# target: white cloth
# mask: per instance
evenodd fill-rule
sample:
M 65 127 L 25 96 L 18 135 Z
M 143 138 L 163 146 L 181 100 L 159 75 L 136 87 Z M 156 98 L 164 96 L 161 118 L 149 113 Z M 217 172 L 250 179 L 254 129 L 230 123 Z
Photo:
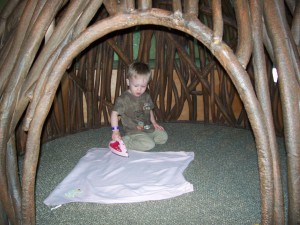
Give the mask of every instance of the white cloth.
M 115 203 L 124 203 L 141 202 L 151 200 L 157 200 L 170 198 L 181 195 L 185 193 L 193 191 L 193 185 L 186 181 L 182 174 L 185 169 L 194 158 L 194 152 L 174 152 L 144 152 L 129 150 L 129 158 L 118 156 L 111 152 L 106 148 L 94 148 L 89 150 L 85 156 L 83 156 L 75 167 L 70 173 L 52 192 L 44 201 L 45 205 L 54 206 L 72 202 L 78 202 Z

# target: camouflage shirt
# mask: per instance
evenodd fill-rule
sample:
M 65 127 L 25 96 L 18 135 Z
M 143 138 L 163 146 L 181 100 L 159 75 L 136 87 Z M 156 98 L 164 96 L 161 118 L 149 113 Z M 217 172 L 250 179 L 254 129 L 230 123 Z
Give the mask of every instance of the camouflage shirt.
M 154 105 L 150 95 L 148 92 L 143 93 L 141 96 L 137 97 L 133 95 L 127 90 L 118 97 L 112 110 L 115 111 L 121 116 L 121 120 L 125 134 L 135 134 L 141 132 L 153 132 L 154 130 L 150 120 L 150 112 L 154 107 Z M 142 128 L 142 130 L 139 130 L 138 127 Z

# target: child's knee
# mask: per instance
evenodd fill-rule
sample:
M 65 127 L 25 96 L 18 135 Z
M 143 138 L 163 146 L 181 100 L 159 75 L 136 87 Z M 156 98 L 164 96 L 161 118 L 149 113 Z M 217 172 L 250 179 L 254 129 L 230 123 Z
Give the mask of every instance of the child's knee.
M 143 144 L 141 144 L 137 150 L 144 151 L 148 151 L 154 148 L 155 147 L 155 143 L 156 142 L 152 141 L 148 140 L 150 141 L 144 141 Z
M 142 134 L 136 142 L 136 146 L 137 150 L 143 151 L 147 151 L 150 150 L 155 147 L 155 143 L 153 139 L 146 135 L 142 136 Z
M 156 134 L 158 135 L 155 135 L 154 140 L 156 144 L 164 144 L 166 143 L 168 139 L 168 135 L 167 132 L 163 131 L 161 131 Z
M 155 147 L 155 142 L 149 137 L 145 135 L 132 135 L 134 136 L 123 138 L 125 139 L 124 142 L 127 148 L 140 151 L 146 151 L 150 150 Z

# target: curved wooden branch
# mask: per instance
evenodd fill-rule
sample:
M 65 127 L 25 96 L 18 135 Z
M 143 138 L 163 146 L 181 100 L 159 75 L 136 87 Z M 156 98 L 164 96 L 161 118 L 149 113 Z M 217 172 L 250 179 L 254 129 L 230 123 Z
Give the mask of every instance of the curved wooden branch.
M 1 200 L 0 203 L 0 223 L 3 224 L 9 224 L 9 222 L 3 206 Z
M 284 125 L 285 143 L 287 152 L 288 174 L 288 191 L 289 195 L 288 197 L 289 201 L 288 210 L 289 208 L 288 217 L 288 224 L 295 224 L 300 223 L 300 188 L 299 190 L 300 182 L 300 144 L 299 140 L 300 132 L 300 125 L 299 121 L 300 115 L 299 103 L 300 99 L 300 86 L 296 79 L 296 76 L 292 60 L 290 56 L 289 35 L 285 31 L 284 21 L 282 21 L 282 11 L 281 13 L 282 6 L 280 6 L 278 1 L 266 0 L 264 3 L 264 14 L 273 48 L 275 53 L 275 57 L 277 68 L 279 75 L 279 87 L 283 110 L 284 118 L 283 117 Z
M 263 23 L 263 37 L 264 45 L 272 62 L 275 64 L 274 53 L 273 49 L 272 48 L 272 44 L 267 31 L 265 23 Z
M 152 8 L 152 0 L 138 0 L 138 9 L 142 10 L 146 10 Z
M 8 184 L 10 192 L 11 192 L 10 195 L 12 199 L 13 206 L 15 215 L 16 224 L 22 224 L 21 203 L 21 186 L 19 178 L 18 162 L 15 135 L 12 135 L 8 143 L 7 152 L 7 160 L 8 164 L 7 166 L 8 180 Z
M 182 15 L 182 7 L 181 0 L 173 0 L 172 2 L 172 6 L 174 14 L 178 14 Z
M 238 43 L 236 51 L 237 58 L 244 68 L 246 68 L 249 62 L 251 56 L 253 43 L 252 41 L 251 26 L 249 12 L 249 8 L 248 1 L 246 0 L 235 0 L 234 2 L 234 6 L 235 10 L 237 23 L 238 27 Z
M 288 8 L 292 14 L 293 14 L 295 7 L 296 3 L 295 2 L 297 1 L 293 0 L 285 0 L 286 5 L 287 3 Z
M 274 126 L 273 121 L 272 111 L 270 98 L 269 91 L 265 58 L 264 51 L 262 32 L 262 6 L 259 0 L 254 0 L 250 3 L 252 23 L 253 47 L 253 60 L 256 92 L 261 105 L 264 112 L 264 116 L 266 121 L 268 134 L 272 156 L 273 167 L 274 189 L 274 220 L 278 224 L 284 224 L 284 209 L 283 196 L 281 176 L 280 167 L 280 163 L 276 138 Z
M 198 17 L 198 6 L 199 0 L 185 0 L 184 3 L 184 13 L 188 15 Z
M 18 25 L 17 24 L 19 21 L 26 5 L 26 1 L 22 1 L 21 3 L 17 4 L 13 11 L 10 14 L 8 18 L 7 19 L 5 14 L 3 17 L 6 19 L 2 19 L 1 21 L 3 28 L 2 27 L 4 33 L 0 35 L 1 39 L 0 63 L 0 69 L 3 65 L 3 64 L 8 56 L 8 54 L 11 54 L 11 49 L 17 30 Z M 1 13 L 5 11 L 7 13 L 9 13 L 11 9 L 6 9 L 8 10 L 7 12 L 5 7 Z M 14 2 L 10 1 L 9 4 Z M 0 75 L 1 77 L 1 72 Z M 1 89 L 0 92 L 1 94 Z
M 221 0 L 212 0 L 212 4 L 213 22 L 213 41 L 217 43 L 222 41 L 223 33 L 223 26 L 222 9 Z
M 5 172 L 6 170 L 6 153 L 7 145 L 10 135 L 8 132 L 13 112 L 15 107 L 16 101 L 16 97 L 20 89 L 23 80 L 26 73 L 26 70 L 29 66 L 26 61 L 31 57 L 30 51 L 26 52 L 22 51 L 21 46 L 23 42 L 27 28 L 30 24 L 31 15 L 33 14 L 33 10 L 29 7 L 34 7 L 37 2 L 31 1 L 33 5 L 27 4 L 22 17 L 24 23 L 20 22 L 17 33 L 20 35 L 16 37 L 15 41 L 17 41 L 13 47 L 13 51 L 6 60 L 7 60 L 7 63 L 11 63 L 13 65 L 7 65 L 4 63 L 0 71 L 1 76 L 0 79 L 4 78 L 7 83 L 7 88 L 2 82 L 1 84 L 0 96 L 5 87 L 5 90 L 3 94 L 1 99 L 0 112 L 0 133 L 3 134 L 0 138 L 0 199 L 5 203 L 3 206 L 12 224 L 16 224 L 16 221 L 9 195 L 8 188 L 7 180 Z M 22 68 L 18 67 L 13 69 L 14 64 L 17 60 L 17 56 L 22 56 L 18 60 L 19 61 L 18 65 L 22 65 Z M 11 75 L 10 79 L 6 79 L 10 73 Z M 28 57 L 22 58 L 26 53 Z M 20 70 L 24 68 L 24 72 Z M 36 40 L 33 39 L 29 41 Z M 26 44 L 27 43 L 29 45 L 27 40 Z
M 285 24 L 285 28 L 287 31 L 289 35 L 290 45 L 290 55 L 291 55 L 294 68 L 297 80 L 299 85 L 300 85 L 300 32 L 300 27 L 299 29 L 300 23 L 300 2 L 298 1 L 295 8 L 294 17 L 292 24 L 291 30 L 286 21 L 284 24 Z
M 99 38 L 115 30 L 122 29 L 143 24 L 155 24 L 180 30 L 193 36 L 203 43 L 212 51 L 229 74 L 239 93 L 244 104 L 254 132 L 258 152 L 262 198 L 262 220 L 264 224 L 272 223 L 273 189 L 271 157 L 268 138 L 265 133 L 266 127 L 262 110 L 256 97 L 249 78 L 246 72 L 237 60 L 230 48 L 223 43 L 217 44 L 211 43 L 212 39 L 212 31 L 205 26 L 196 18 L 186 21 L 178 21 L 171 13 L 161 10 L 155 10 L 143 11 L 142 16 L 137 12 L 113 16 L 108 19 L 104 19 L 82 32 L 80 36 L 68 45 L 62 53 L 53 70 L 40 100 L 30 127 L 29 133 L 27 142 L 26 167 L 24 164 L 24 182 L 23 198 L 29 200 L 23 205 L 34 205 L 34 199 L 31 197 L 34 189 L 34 173 L 37 163 L 37 158 L 39 151 L 39 143 L 42 126 L 48 113 L 56 91 L 62 76 L 67 67 L 71 62 L 73 58 L 90 44 Z M 30 219 L 34 218 L 30 215 Z
M 200 22 L 195 19 L 189 26 L 192 29 L 190 30 L 195 36 L 195 37 L 208 47 L 218 59 L 228 73 L 235 86 L 236 87 L 247 112 L 256 139 L 256 143 L 258 155 L 260 178 L 262 213 L 262 224 L 273 224 L 273 176 L 273 172 L 270 149 L 267 136 L 264 132 L 266 129 L 266 125 L 264 119 L 262 110 L 260 105 L 256 98 L 251 82 L 246 72 L 237 60 L 235 56 L 233 56 L 230 48 L 223 43 L 214 46 L 210 41 L 212 39 L 211 34 Z
M 117 8 L 118 10 L 118 5 L 117 0 L 103 0 L 103 3 L 107 11 L 110 15 L 113 15 L 117 13 L 118 12 Z
M 0 13 L 1 17 L 0 24 L 0 36 L 2 36 L 4 32 L 6 27 L 7 19 L 11 14 L 19 3 L 19 0 L 12 0 L 5 3 L 7 4 L 3 7 L 3 8 Z
M 83 13 L 79 12 L 77 15 L 72 11 L 71 19 L 77 18 L 81 13 L 81 15 L 76 24 L 70 20 L 68 25 L 68 21 L 60 24 L 57 26 L 56 33 L 58 33 L 53 35 L 52 40 L 54 40 L 56 46 L 59 42 L 59 46 L 55 49 L 53 49 L 53 46 L 46 46 L 43 48 L 49 48 L 48 51 L 53 52 L 51 56 L 46 52 L 44 55 L 44 63 L 46 59 L 46 63 L 43 68 L 39 67 L 42 62 L 35 62 L 35 66 L 37 64 L 35 71 L 32 69 L 29 74 L 27 79 L 22 87 L 20 98 L 18 100 L 18 104 L 16 107 L 16 112 L 14 115 L 10 131 L 14 129 L 16 125 L 24 111 L 30 99 L 32 99 L 34 95 L 39 99 L 39 94 L 42 88 L 46 78 L 52 69 L 54 63 L 61 51 L 64 46 L 70 41 L 72 36 L 75 37 L 85 28 L 93 17 L 97 10 L 101 6 L 101 1 L 95 0 L 91 0 L 90 4 L 87 4 L 85 9 Z M 67 36 L 62 35 L 60 31 L 63 27 L 67 27 L 67 29 L 71 29 L 75 25 L 74 32 L 70 30 Z M 23 124 L 24 130 L 28 130 L 29 125 L 31 118 L 30 114 L 28 111 L 27 121 Z M 35 103 L 32 103 L 30 108 L 34 108 Z M 36 84 L 37 79 L 39 79 L 38 83 Z M 78 6 L 76 1 L 75 5 Z M 33 113 L 33 109 L 31 113 Z M 41 71 L 39 70 L 44 69 Z
M 124 9 L 125 12 L 130 12 L 134 10 L 135 8 L 135 1 L 133 0 L 125 0 L 121 1 L 121 6 L 119 6 L 123 9 Z
M 300 1 L 297 1 L 296 6 L 294 13 L 294 16 L 291 28 L 292 35 L 295 42 L 298 47 L 298 52 L 300 55 Z
M 30 24 L 26 17 L 27 13 L 24 13 L 22 18 L 26 21 L 25 23 L 25 27 L 20 28 L 20 32 L 25 32 L 20 34 L 21 38 L 16 38 L 21 42 L 16 44 L 17 48 L 15 48 L 15 52 L 12 54 L 17 54 L 19 58 L 15 57 L 16 58 L 11 57 L 10 60 L 15 61 L 17 66 L 13 68 L 9 71 L 10 77 L 8 80 L 7 86 L 2 96 L 0 108 L 1 113 L 0 116 L 1 124 L 0 131 L 1 135 L 0 144 L 0 156 L 1 160 L 0 171 L 1 175 L 0 179 L 1 187 L 0 195 L 3 200 L 9 203 L 8 198 L 8 194 L 6 181 L 5 175 L 2 174 L 5 170 L 5 162 L 2 161 L 6 158 L 6 145 L 11 134 L 9 133 L 10 125 L 16 104 L 17 97 L 19 93 L 25 78 L 43 38 L 48 26 L 52 22 L 48 22 L 47 17 L 51 18 L 50 21 L 52 21 L 54 16 L 56 13 L 55 9 L 59 8 L 61 4 L 57 4 L 57 5 L 53 10 L 53 8 L 45 10 L 44 16 L 44 20 L 38 21 L 33 27 L 31 37 L 30 34 L 26 40 L 24 38 L 27 28 Z M 15 219 L 9 214 L 13 212 L 9 208 L 10 204 L 3 206 L 7 208 L 6 212 L 8 213 L 10 221 L 15 225 Z M 32 6 L 29 3 L 26 7 L 25 12 Z M 28 14 L 32 15 L 32 10 L 28 10 L 30 13 Z M 2 66 L 1 71 L 5 68 Z M 19 24 L 24 25 L 23 22 Z M 31 3 L 35 1 L 30 1 Z
M 31 2 L 27 3 L 22 16 L 18 25 L 18 26 L 13 42 L 14 43 L 11 49 L 10 48 L 10 53 L 3 63 L 0 69 L 0 96 L 2 95 L 5 89 L 7 83 L 9 79 L 8 78 L 13 69 L 17 59 L 20 53 L 19 52 L 24 40 L 27 28 L 29 27 L 32 16 L 34 12 L 35 5 L 38 4 L 34 1 L 29 1 Z
M 104 2 L 101 0 L 90 0 L 89 4 L 86 4 L 86 6 L 81 15 L 74 29 L 73 37 L 77 37 L 88 25 L 102 4 Z
M 36 86 L 33 99 L 31 103 L 27 112 L 26 118 L 26 122 L 24 125 L 24 130 L 28 131 L 29 124 L 32 119 L 36 105 L 42 91 L 44 84 L 47 80 L 47 76 L 51 71 L 52 66 L 58 56 L 58 52 L 68 43 L 70 39 L 70 35 L 68 35 L 74 27 L 80 16 L 82 12 L 82 6 L 83 8 L 90 2 L 85 0 L 75 1 L 71 2 L 62 18 L 60 23 L 58 24 L 50 38 L 42 50 L 39 57 L 38 57 L 28 75 L 28 77 L 24 86 L 24 92 L 26 92 L 26 87 L 28 90 L 39 77 L 39 81 Z M 62 29 L 66 32 L 61 32 Z M 51 58 L 50 63 L 49 60 L 50 56 Z

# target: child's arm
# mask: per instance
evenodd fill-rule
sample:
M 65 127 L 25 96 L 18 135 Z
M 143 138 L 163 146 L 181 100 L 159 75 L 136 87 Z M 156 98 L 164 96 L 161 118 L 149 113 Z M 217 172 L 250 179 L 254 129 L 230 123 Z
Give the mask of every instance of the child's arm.
M 164 130 L 164 128 L 157 123 L 154 116 L 153 110 L 151 110 L 150 113 L 150 120 L 155 129 Z
M 111 114 L 111 119 L 112 135 L 112 140 L 121 139 L 121 136 L 119 131 L 118 122 L 118 112 L 114 111 L 112 111 Z

